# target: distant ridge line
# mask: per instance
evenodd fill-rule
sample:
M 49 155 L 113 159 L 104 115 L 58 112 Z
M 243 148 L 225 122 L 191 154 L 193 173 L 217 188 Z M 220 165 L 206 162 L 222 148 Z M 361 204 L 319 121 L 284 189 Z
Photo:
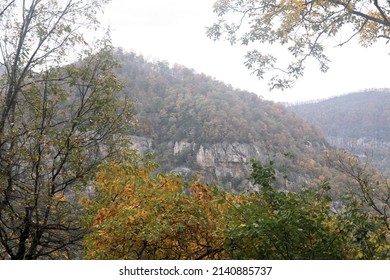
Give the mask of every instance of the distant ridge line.
M 282 103 L 287 107 L 291 107 L 318 103 L 335 99 L 340 97 L 344 97 L 349 95 L 362 94 L 374 93 L 377 94 L 390 94 L 390 88 L 372 88 L 370 89 L 365 89 L 359 90 L 352 92 L 344 93 L 337 95 L 320 99 L 316 99 L 304 101 L 290 102 Z

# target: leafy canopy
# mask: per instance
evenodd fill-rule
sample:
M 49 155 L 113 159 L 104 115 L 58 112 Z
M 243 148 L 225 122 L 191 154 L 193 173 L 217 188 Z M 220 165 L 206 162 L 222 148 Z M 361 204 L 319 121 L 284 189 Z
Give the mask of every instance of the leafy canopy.
M 102 167 L 96 179 L 97 186 L 95 198 L 85 201 L 88 212 L 85 225 L 90 231 L 85 240 L 86 258 L 91 259 L 385 259 L 389 258 L 388 230 L 382 220 L 364 210 L 363 205 L 357 200 L 350 200 L 344 209 L 337 213 L 332 209 L 332 200 L 326 195 L 330 185 L 325 183 L 315 190 L 306 190 L 298 193 L 277 191 L 271 186 L 274 179 L 273 162 L 265 165 L 258 162 L 252 162 L 252 181 L 262 186 L 259 192 L 234 194 L 222 192 L 195 181 L 187 182 L 173 175 L 154 174 L 155 166 L 149 159 L 139 159 L 132 155 L 127 162 L 109 164 Z
M 80 256 L 80 244 L 84 231 L 77 218 L 83 210 L 78 202 L 78 196 L 94 175 L 97 165 L 108 158 L 112 158 L 121 147 L 119 140 L 133 122 L 131 104 L 118 95 L 123 86 L 113 72 L 117 66 L 108 37 L 95 42 L 93 47 L 87 44 L 84 31 L 98 28 L 97 15 L 108 1 L 104 0 L 69 0 L 65 1 L 49 0 L 7 0 L 0 3 L 0 196 L 0 259 L 43 259 L 76 258 Z
M 223 195 L 218 193 L 198 182 L 183 183 L 179 177 L 172 175 L 154 174 L 156 166 L 147 158 L 141 159 L 132 154 L 127 162 L 118 164 L 112 163 L 102 167 L 96 179 L 97 187 L 97 197 L 93 200 L 87 201 L 86 206 L 89 211 L 86 221 L 86 226 L 92 231 L 85 237 L 86 258 L 91 259 L 216 259 L 225 258 L 224 247 L 226 239 L 223 234 L 223 229 L 228 223 L 225 216 L 228 202 Z
M 297 79 L 304 74 L 305 63 L 308 58 L 314 58 L 319 64 L 319 69 L 323 72 L 327 72 L 329 60 L 324 52 L 326 39 L 337 38 L 340 33 L 347 34 L 342 37 L 347 39 L 338 43 L 338 46 L 343 46 L 357 36 L 361 45 L 368 47 L 372 45 L 380 39 L 384 39 L 388 42 L 390 38 L 390 2 L 383 0 L 370 1 L 366 0 L 217 0 L 214 5 L 214 12 L 219 16 L 219 21 L 209 28 L 207 33 L 210 38 L 217 40 L 222 38 L 233 44 L 239 43 L 246 45 L 253 43 L 261 43 L 253 50 L 247 52 L 245 65 L 256 74 L 259 78 L 263 78 L 267 72 L 271 72 L 269 84 L 271 89 L 277 88 L 282 89 L 291 87 Z M 280 44 L 289 51 L 290 62 L 285 66 L 273 53 L 268 53 L 269 49 L 277 49 Z

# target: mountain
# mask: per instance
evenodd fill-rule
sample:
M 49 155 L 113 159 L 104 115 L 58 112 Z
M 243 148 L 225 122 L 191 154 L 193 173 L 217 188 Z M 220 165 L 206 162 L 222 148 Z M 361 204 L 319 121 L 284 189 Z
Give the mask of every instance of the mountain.
M 358 156 L 364 161 L 371 161 L 385 176 L 390 177 L 390 89 L 383 89 L 381 90 L 370 90 L 348 94 L 317 102 L 297 105 L 288 108 L 306 119 L 311 123 L 321 128 L 325 135 L 326 140 L 332 145 L 346 150 Z
M 151 62 L 133 53 L 128 53 L 118 50 L 115 55 L 122 65 L 117 74 L 126 84 L 124 92 L 127 97 L 136 100 L 135 111 L 139 123 L 132 132 L 133 146 L 143 153 L 154 152 L 163 172 L 176 172 L 189 177 L 195 174 L 199 175 L 209 182 L 219 182 L 228 190 L 242 191 L 253 188 L 248 181 L 248 162 L 253 158 L 265 163 L 273 161 L 277 170 L 278 186 L 282 188 L 294 189 L 306 184 L 340 176 L 334 168 L 328 164 L 326 153 L 330 148 L 321 131 L 296 114 L 286 109 L 283 105 L 265 100 L 252 93 L 236 89 L 210 77 L 179 65 L 170 66 L 167 62 L 156 61 Z

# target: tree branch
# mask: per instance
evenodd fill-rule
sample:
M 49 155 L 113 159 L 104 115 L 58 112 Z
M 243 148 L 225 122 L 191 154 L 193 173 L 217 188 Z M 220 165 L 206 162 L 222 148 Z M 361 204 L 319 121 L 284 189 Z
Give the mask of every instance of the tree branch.
M 378 0 L 374 0 L 374 4 L 377 9 L 380 13 L 382 17 L 385 22 L 389 22 L 388 18 L 384 11 L 383 10 L 380 6 L 378 2 Z

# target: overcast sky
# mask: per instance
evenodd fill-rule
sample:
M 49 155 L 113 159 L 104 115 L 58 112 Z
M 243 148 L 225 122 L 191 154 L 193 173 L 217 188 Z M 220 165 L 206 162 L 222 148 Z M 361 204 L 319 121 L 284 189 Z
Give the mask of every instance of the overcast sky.
M 110 25 L 114 45 L 129 51 L 133 51 L 150 59 L 165 60 L 171 63 L 177 63 L 206 74 L 235 87 L 253 92 L 269 100 L 292 102 L 317 99 L 322 99 L 327 97 L 370 88 L 390 88 L 390 47 L 384 43 L 368 49 L 352 44 L 339 48 L 332 47 L 328 49 L 328 54 L 331 60 L 330 69 L 326 74 L 322 74 L 315 66 L 306 68 L 305 76 L 298 81 L 293 89 L 282 92 L 277 91 L 267 92 L 267 81 L 259 80 L 248 71 L 243 65 L 245 52 L 239 45 L 232 46 L 227 42 L 214 42 L 205 35 L 206 27 L 211 25 L 217 19 L 212 10 L 214 0 L 113 0 L 108 6 L 102 19 L 103 24 Z

